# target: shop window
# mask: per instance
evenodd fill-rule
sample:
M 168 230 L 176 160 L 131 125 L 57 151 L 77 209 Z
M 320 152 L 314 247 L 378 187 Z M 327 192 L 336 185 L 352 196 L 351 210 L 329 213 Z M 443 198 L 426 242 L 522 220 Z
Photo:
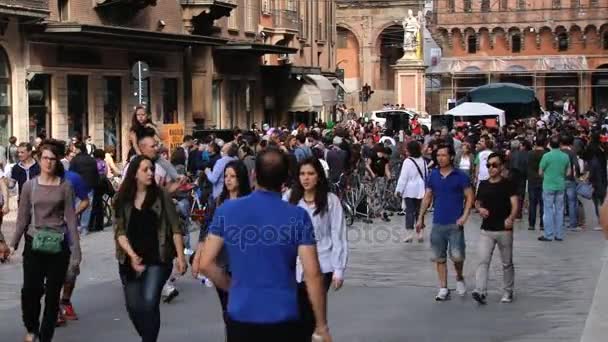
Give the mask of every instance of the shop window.
M 12 100 L 11 89 L 11 78 L 9 61 L 5 52 L 0 46 L 0 144 L 6 144 L 10 135 L 9 127 L 11 127 Z
M 81 139 L 88 134 L 88 80 L 87 76 L 79 75 L 68 75 L 67 78 L 68 102 L 68 123 L 68 134 L 70 138 L 74 137 Z
M 163 123 L 167 124 L 178 123 L 178 80 L 175 78 L 164 78 L 163 81 L 162 94 L 163 102 L 162 113 Z
M 241 89 L 241 80 L 231 80 L 228 84 L 229 95 L 227 108 L 229 117 L 229 128 L 235 128 L 238 124 L 238 117 L 242 110 L 243 93 L 243 89 Z
M 472 34 L 467 38 L 467 42 L 468 50 L 467 48 L 468 53 L 473 54 L 475 54 L 477 51 L 477 40 L 476 36 Z
M 558 44 L 558 51 L 567 51 L 568 49 L 568 37 L 566 33 L 561 33 L 557 36 Z
M 222 110 L 221 101 L 221 80 L 213 80 L 212 85 L 212 117 L 211 122 L 207 123 L 211 128 L 215 128 L 219 129 L 223 127 L 221 127 L 221 113 L 222 115 L 221 108 Z
M 520 53 L 521 51 L 522 43 L 522 39 L 521 35 L 515 35 L 510 39 L 512 39 L 511 44 L 512 53 Z
M 490 0 L 482 0 L 481 3 L 481 11 L 484 12 L 489 12 L 490 10 Z
M 119 147 L 120 145 L 121 129 L 121 111 L 122 95 L 121 78 L 116 76 L 111 77 L 104 77 L 103 109 L 104 111 L 104 147 L 112 146 L 115 147 L 116 153 L 119 154 L 121 150 Z M 115 158 L 119 160 L 120 156 L 116 154 Z
M 604 31 L 603 38 L 603 48 L 604 50 L 608 50 L 608 31 L 606 31 L 605 33 Z
M 29 136 L 31 141 L 38 136 L 43 135 L 48 137 L 51 136 L 50 131 L 51 105 L 51 99 L 50 86 L 51 76 L 47 74 L 36 74 L 28 84 L 28 98 L 29 120 Z

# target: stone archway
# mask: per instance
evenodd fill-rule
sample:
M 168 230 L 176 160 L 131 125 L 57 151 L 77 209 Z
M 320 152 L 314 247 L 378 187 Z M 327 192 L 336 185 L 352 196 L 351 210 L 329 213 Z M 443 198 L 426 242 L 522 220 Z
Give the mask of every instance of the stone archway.
M 402 25 L 394 24 L 383 29 L 379 35 L 376 42 L 376 50 L 378 58 L 378 69 L 375 73 L 374 81 L 376 100 L 382 103 L 393 103 L 395 100 L 395 71 L 392 66 L 403 56 L 403 41 L 404 31 Z

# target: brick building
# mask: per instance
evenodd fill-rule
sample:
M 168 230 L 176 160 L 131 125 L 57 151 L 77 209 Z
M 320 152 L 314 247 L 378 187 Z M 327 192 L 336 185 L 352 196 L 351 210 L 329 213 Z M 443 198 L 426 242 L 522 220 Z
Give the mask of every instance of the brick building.
M 372 110 L 381 108 L 384 103 L 396 104 L 394 71 L 391 66 L 403 56 L 403 41 L 404 31 L 402 25 L 403 20 L 411 9 L 415 14 L 424 8 L 425 0 L 380 1 L 348 0 L 337 0 L 337 68 L 344 70 L 344 83 L 352 92 L 345 97 L 346 105 L 361 110 L 359 106 L 358 90 L 366 83 L 375 91 L 365 109 Z
M 461 97 L 470 88 L 492 82 L 513 82 L 533 87 L 542 106 L 548 110 L 561 110 L 561 105 L 566 99 L 575 100 L 579 112 L 586 112 L 592 105 L 597 110 L 608 107 L 608 101 L 605 96 L 608 90 L 608 0 L 500 0 L 496 1 L 476 0 L 435 0 L 430 25 L 433 37 L 443 50 L 443 57 L 440 63 L 426 72 L 428 76 L 437 80 L 434 97 L 436 106 L 432 112 L 445 112 L 447 100 Z
M 133 105 L 144 102 L 156 124 L 183 123 L 189 132 L 195 125 L 220 128 L 247 127 L 253 123 L 289 121 L 288 111 L 311 111 L 327 115 L 335 103 L 335 89 L 328 79 L 334 66 L 335 10 L 333 1 L 314 2 L 290 0 L 184 0 L 172 1 L 138 0 L 11 0 L 0 2 L 0 128 L 0 143 L 5 145 L 8 135 L 14 135 L 24 142 L 41 133 L 61 139 L 79 135 L 91 135 L 97 146 L 115 145 L 125 152 Z M 318 100 L 308 107 L 301 105 L 312 97 Z M 332 101 L 329 87 L 334 93 Z

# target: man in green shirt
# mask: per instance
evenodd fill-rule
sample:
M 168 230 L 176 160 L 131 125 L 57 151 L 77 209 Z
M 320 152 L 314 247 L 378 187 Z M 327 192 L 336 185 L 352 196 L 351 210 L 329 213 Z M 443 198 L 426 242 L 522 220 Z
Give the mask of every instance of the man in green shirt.
M 570 160 L 567 154 L 559 150 L 560 142 L 558 137 L 553 137 L 550 141 L 551 151 L 543 155 L 539 167 L 539 175 L 543 177 L 544 229 L 544 235 L 538 238 L 539 241 L 563 241 L 564 235 L 563 225 L 564 217 L 564 193 L 566 186 L 566 178 L 570 173 Z

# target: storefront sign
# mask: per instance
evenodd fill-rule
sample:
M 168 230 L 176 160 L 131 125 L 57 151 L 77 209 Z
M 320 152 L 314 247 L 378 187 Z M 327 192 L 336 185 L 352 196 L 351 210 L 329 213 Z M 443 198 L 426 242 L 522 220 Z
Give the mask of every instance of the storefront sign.
M 168 148 L 170 153 L 176 148 L 180 146 L 183 142 L 184 134 L 184 125 L 179 123 L 175 124 L 166 124 L 162 125 L 162 127 L 160 131 L 160 135 L 163 145 Z

